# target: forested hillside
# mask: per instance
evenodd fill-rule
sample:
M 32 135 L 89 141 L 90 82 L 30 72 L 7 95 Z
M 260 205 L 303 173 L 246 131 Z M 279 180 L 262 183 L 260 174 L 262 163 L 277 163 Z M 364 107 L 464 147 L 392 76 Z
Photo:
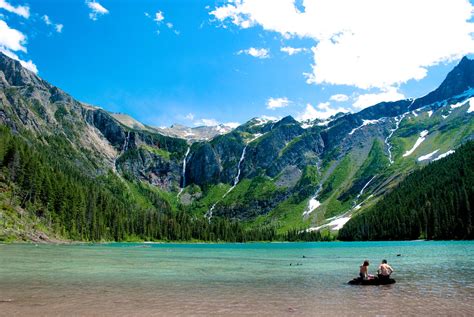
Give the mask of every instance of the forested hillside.
M 210 221 L 201 217 L 193 217 L 181 211 L 176 211 L 165 195 L 145 183 L 128 181 L 117 176 L 113 172 L 94 178 L 85 174 L 71 161 L 64 159 L 63 153 L 75 153 L 68 143 L 57 139 L 48 139 L 50 146 L 46 147 L 39 143 L 28 143 L 21 137 L 13 135 L 4 125 L 0 130 L 0 180 L 2 191 L 2 196 L 0 208 L 5 216 L 16 207 L 26 210 L 28 216 L 38 220 L 41 228 L 48 229 L 57 236 L 68 239 L 88 241 L 161 240 L 241 241 L 254 240 L 272 240 L 276 237 L 273 229 L 246 230 L 237 222 L 232 222 L 223 218 L 215 217 Z M 0 226 L 0 241 L 9 238 L 8 222 L 4 219 Z
M 474 205 L 474 142 L 470 141 L 461 147 L 453 154 L 448 157 L 432 163 L 420 170 L 414 172 L 409 176 L 395 189 L 381 200 L 371 209 L 351 219 L 339 232 L 339 240 L 393 240 L 416 239 L 474 239 L 473 209 Z

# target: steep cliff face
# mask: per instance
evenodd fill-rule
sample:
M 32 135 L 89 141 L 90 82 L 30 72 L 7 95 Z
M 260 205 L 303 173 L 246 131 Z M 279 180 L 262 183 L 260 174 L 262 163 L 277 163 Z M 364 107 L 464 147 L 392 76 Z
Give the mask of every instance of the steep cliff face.
M 175 205 L 199 217 L 223 216 L 248 221 L 250 226 L 275 226 L 283 230 L 295 228 L 337 228 L 341 221 L 367 209 L 415 169 L 453 151 L 461 144 L 474 137 L 474 89 L 474 62 L 465 58 L 448 75 L 438 89 L 421 98 L 380 103 L 353 114 L 339 114 L 326 121 L 318 120 L 302 123 L 289 116 L 277 121 L 254 118 L 231 131 L 208 140 L 187 139 L 171 137 L 123 115 L 112 115 L 105 110 L 82 103 L 23 68 L 19 64 L 0 53 L 0 122 L 27 139 L 36 138 L 46 146 L 54 147 L 57 140 L 68 142 L 73 150 L 63 156 L 77 163 L 87 174 L 100 175 L 111 170 L 127 180 L 145 182 L 176 197 Z
M 188 181 L 188 183 L 193 183 L 202 186 L 216 184 L 218 183 L 220 175 L 220 166 L 218 158 L 216 153 L 214 149 L 211 144 L 207 143 L 198 143 L 193 146 L 191 154 L 189 157 L 189 162 L 186 168 L 186 178 Z
M 167 190 L 173 190 L 179 187 L 180 174 L 180 161 L 186 150 L 187 144 L 185 140 L 165 136 L 149 131 L 132 129 L 122 124 L 106 111 L 77 101 L 68 94 L 46 82 L 22 67 L 18 62 L 0 54 L 0 101 L 2 106 L 0 110 L 0 122 L 18 132 L 31 134 L 47 143 L 45 137 L 58 137 L 63 138 L 69 142 L 77 152 L 71 155 L 96 167 L 95 171 L 87 171 L 99 174 L 104 173 L 109 169 L 127 172 L 129 176 L 148 181 Z M 120 156 L 139 149 L 142 154 L 143 160 L 136 160 L 134 155 L 128 155 L 132 160 L 122 166 L 123 159 L 119 160 Z M 163 159 L 159 154 L 163 154 L 167 159 Z

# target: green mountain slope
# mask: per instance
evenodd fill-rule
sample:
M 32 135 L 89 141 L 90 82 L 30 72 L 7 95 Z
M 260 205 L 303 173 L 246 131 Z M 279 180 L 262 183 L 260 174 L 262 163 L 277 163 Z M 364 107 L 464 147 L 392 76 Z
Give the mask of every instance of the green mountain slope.
M 443 159 L 432 163 L 420 170 L 415 171 L 368 211 L 352 218 L 339 232 L 339 239 L 346 240 L 389 240 L 418 239 L 474 239 L 474 231 L 474 140 L 457 149 L 455 153 Z

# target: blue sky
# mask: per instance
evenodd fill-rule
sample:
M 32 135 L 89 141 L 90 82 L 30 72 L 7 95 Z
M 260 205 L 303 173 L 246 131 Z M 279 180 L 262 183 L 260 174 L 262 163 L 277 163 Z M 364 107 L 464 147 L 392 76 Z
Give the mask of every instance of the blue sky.
M 186 0 L 101 0 L 92 2 L 81 0 L 0 0 L 0 50 L 26 63 L 42 77 L 84 102 L 99 106 L 109 111 L 126 113 L 149 125 L 164 126 L 179 123 L 191 126 L 205 124 L 236 122 L 242 123 L 255 116 L 279 117 L 290 114 L 300 119 L 323 118 L 340 111 L 357 111 L 378 101 L 422 96 L 436 87 L 462 56 L 474 52 L 472 37 L 471 4 L 464 0 L 446 0 L 434 5 L 429 1 L 383 0 L 384 8 L 379 8 L 369 0 L 360 1 L 356 7 L 351 7 L 351 1 L 336 0 L 327 5 L 319 0 L 246 0 L 224 1 Z M 416 19 L 416 24 L 403 22 Z

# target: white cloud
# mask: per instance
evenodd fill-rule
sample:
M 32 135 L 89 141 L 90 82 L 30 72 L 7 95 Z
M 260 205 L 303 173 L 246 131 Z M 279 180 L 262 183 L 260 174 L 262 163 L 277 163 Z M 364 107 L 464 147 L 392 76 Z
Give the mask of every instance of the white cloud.
M 50 16 L 45 15 L 44 14 L 42 18 L 43 20 L 47 25 L 51 25 L 52 23 L 49 17 Z
M 308 103 L 304 111 L 296 116 L 297 120 L 302 121 L 318 119 L 326 119 L 338 113 L 343 112 L 349 112 L 349 109 L 341 107 L 332 108 L 330 102 L 324 102 L 326 103 L 321 103 L 316 106 L 316 108 L 312 106 L 312 105 Z
M 22 66 L 30 70 L 35 73 L 39 72 L 36 66 L 31 60 L 27 61 L 20 59 L 18 55 L 14 52 L 20 51 L 26 53 L 27 51 L 25 46 L 26 42 L 26 36 L 18 30 L 10 28 L 6 22 L 0 19 L 0 51 L 11 58 L 16 60 L 20 62 Z
M 228 123 L 223 123 L 224 126 L 234 129 L 238 127 L 239 125 L 240 127 L 240 123 L 236 122 L 226 122 Z
M 27 69 L 33 72 L 34 73 L 38 73 L 38 71 L 37 66 L 31 61 L 33 60 L 25 61 L 21 59 L 20 59 L 18 55 L 0 46 L 0 52 L 4 53 L 7 56 L 15 60 L 19 61 L 22 66 Z
M 26 61 L 19 59 L 18 60 L 23 67 L 27 69 L 36 74 L 38 73 L 38 71 L 37 66 L 30 60 Z
M 185 119 L 190 121 L 194 120 L 194 116 L 195 117 L 193 113 L 188 113 L 185 117 Z
M 395 101 L 405 99 L 405 96 L 401 93 L 394 87 L 389 87 L 382 90 L 378 93 L 372 93 L 359 95 L 353 105 L 355 108 L 362 109 L 376 104 L 383 101 Z
M 63 24 L 56 24 L 52 22 L 48 15 L 43 15 L 42 18 L 46 25 L 50 26 L 52 25 L 56 31 L 57 33 L 61 33 L 63 28 Z
M 269 58 L 269 50 L 264 48 L 256 48 L 252 47 L 250 48 L 245 50 L 241 50 L 237 52 L 238 55 L 243 54 L 245 54 L 261 59 Z
M 281 47 L 281 51 L 286 53 L 291 56 L 295 54 L 297 54 L 301 52 L 306 51 L 306 48 L 296 48 L 288 46 L 284 47 Z
M 293 0 L 229 0 L 224 4 L 219 6 L 210 12 L 211 16 L 225 25 L 230 23 L 242 28 L 261 26 L 264 30 L 278 32 L 285 38 L 296 37 L 314 39 L 312 51 L 315 60 L 308 78 L 308 83 L 324 83 L 354 86 L 364 89 L 375 88 L 385 88 L 406 82 L 412 79 L 418 80 L 426 76 L 428 67 L 444 62 L 458 59 L 464 55 L 474 52 L 474 40 L 471 34 L 474 30 L 474 24 L 470 22 L 474 9 L 468 0 L 357 0 L 303 0 L 304 12 L 297 10 Z
M 229 122 L 220 124 L 217 120 L 213 119 L 208 119 L 204 118 L 202 119 L 198 119 L 193 122 L 194 126 L 204 126 L 211 127 L 220 126 L 220 125 L 234 129 L 238 127 L 241 124 L 237 122 Z M 189 115 L 185 117 L 187 118 L 192 114 L 187 114 Z M 194 115 L 192 115 L 193 120 L 194 119 Z
M 194 121 L 193 125 L 194 124 L 196 126 L 214 126 L 219 125 L 219 122 L 217 120 L 213 119 L 201 119 Z
M 94 21 L 95 21 L 101 16 L 109 13 L 109 11 L 98 2 L 89 0 L 85 0 L 87 1 L 85 2 L 91 11 L 89 14 L 89 18 Z
M 158 26 L 160 26 L 163 24 L 169 29 L 173 31 L 176 35 L 180 35 L 180 31 L 179 31 L 174 28 L 174 24 L 170 22 L 164 22 L 165 20 L 165 16 L 164 12 L 160 11 L 157 11 L 154 16 L 153 21 L 155 21 Z M 152 16 L 148 13 L 146 12 L 144 13 L 147 18 L 152 18 Z M 162 32 L 159 29 L 155 31 L 158 35 Z
M 155 17 L 154 21 L 155 21 L 159 24 L 165 19 L 164 16 L 163 12 L 161 11 L 159 11 L 155 13 Z
M 269 116 L 267 115 L 263 115 L 258 118 L 262 119 L 266 121 L 278 121 L 282 118 L 281 117 Z
M 63 25 L 64 24 L 56 24 L 55 26 L 56 32 L 61 33 L 62 33 Z
M 4 20 L 0 20 L 0 47 L 3 47 L 8 50 L 14 51 L 18 51 L 27 52 L 26 48 L 24 45 L 26 42 L 26 36 L 18 30 L 10 28 Z
M 267 109 L 269 109 L 273 110 L 279 108 L 287 107 L 291 102 L 288 98 L 284 97 L 282 98 L 269 98 L 267 101 L 266 106 L 267 104 Z
M 336 95 L 332 95 L 330 98 L 331 101 L 342 102 L 344 102 L 348 100 L 350 98 L 347 95 L 343 94 L 334 94 Z
M 14 13 L 23 17 L 24 18 L 28 19 L 30 15 L 29 7 L 28 6 L 24 6 L 18 5 L 20 6 L 15 7 L 7 2 L 6 0 L 0 0 L 0 8 L 4 9 L 9 12 Z

